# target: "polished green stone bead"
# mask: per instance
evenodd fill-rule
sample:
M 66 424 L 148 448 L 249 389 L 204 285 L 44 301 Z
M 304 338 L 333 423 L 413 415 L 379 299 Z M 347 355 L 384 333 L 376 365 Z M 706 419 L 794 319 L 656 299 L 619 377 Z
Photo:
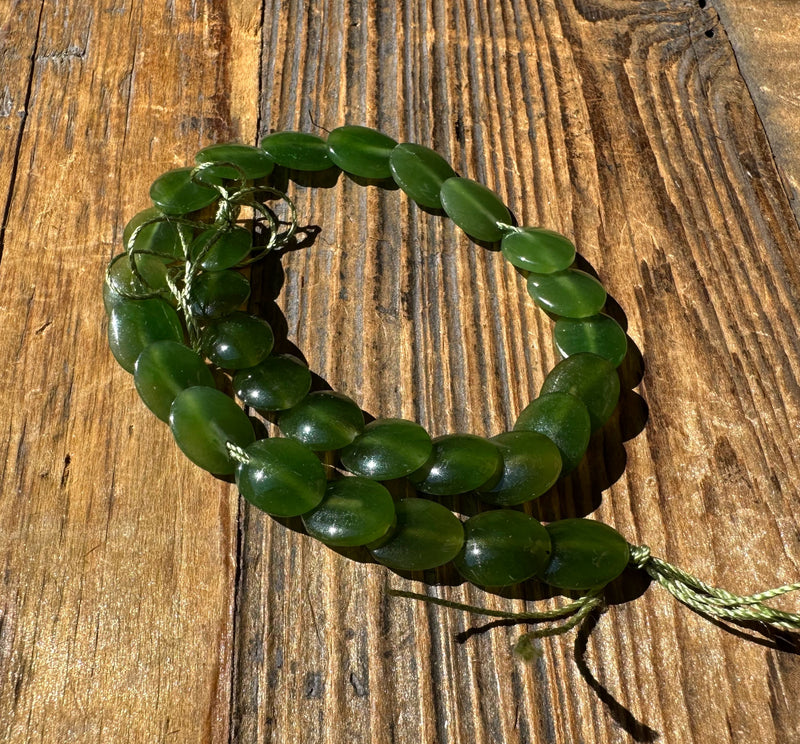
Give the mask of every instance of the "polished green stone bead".
M 268 135 L 261 140 L 261 146 L 274 161 L 280 166 L 301 171 L 320 171 L 325 170 L 333 166 L 326 143 L 322 138 L 309 133 L 289 131 L 281 131 Z
M 223 369 L 235 370 L 252 367 L 263 361 L 272 350 L 274 339 L 271 327 L 266 321 L 242 312 L 235 312 L 227 316 L 211 321 L 204 330 L 202 340 L 203 351 L 214 364 Z
M 627 352 L 627 336 L 621 326 L 612 318 L 604 314 L 600 314 L 581 319 L 558 318 L 554 330 L 554 339 L 559 352 L 565 357 L 584 352 L 589 352 L 605 358 L 616 368 L 621 364 Z
M 163 299 L 130 300 L 116 304 L 110 313 L 108 325 L 108 338 L 111 351 L 117 361 L 126 371 L 133 373 L 136 360 L 141 352 L 150 344 L 162 340 L 171 340 L 179 342 L 183 340 L 183 331 L 177 312 L 164 300 Z
M 550 538 L 544 526 L 535 519 L 521 512 L 503 509 L 479 513 L 464 522 L 464 545 L 454 560 L 455 567 L 469 582 L 481 586 L 508 586 L 522 582 L 540 573 L 548 562 L 551 551 Z
M 527 281 L 527 288 L 530 295 L 539 307 L 555 315 L 571 318 L 581 318 L 597 314 L 605 304 L 607 295 L 601 283 L 589 274 L 576 269 L 567 270 L 548 274 L 529 274 Z
M 233 378 L 233 386 L 237 396 L 244 404 L 261 411 L 277 411 L 289 409 L 296 405 L 308 394 L 312 382 L 311 373 L 306 365 L 294 356 L 286 354 L 269 356 L 256 366 L 238 371 Z
M 329 134 L 327 142 L 330 158 L 340 168 L 347 173 L 367 179 L 384 179 L 391 178 L 390 158 L 392 150 L 398 145 L 395 140 L 376 130 L 362 126 L 346 125 L 332 130 Z
M 128 222 L 123 230 L 123 245 L 128 253 L 132 250 L 139 252 L 146 251 L 182 259 L 184 255 L 179 232 L 179 227 L 175 222 L 171 221 L 156 207 L 151 207 L 138 213 Z M 132 244 L 130 242 L 135 233 L 136 237 Z
M 561 455 L 556 445 L 544 435 L 529 431 L 516 431 L 503 433 L 490 439 L 499 449 L 503 459 L 503 470 L 500 480 L 490 489 L 478 488 L 483 501 L 500 506 L 508 506 L 520 504 L 540 496 L 550 489 L 560 476 L 562 466 Z
M 423 146 L 411 143 L 401 143 L 392 150 L 390 157 L 390 168 L 395 182 L 409 197 L 422 206 L 434 209 L 441 209 L 440 189 L 444 181 L 457 175 L 450 165 L 436 152 Z
M 247 279 L 238 272 L 226 270 L 201 273 L 193 280 L 188 295 L 190 310 L 195 317 L 207 319 L 216 318 L 229 314 L 243 305 L 250 295 L 250 285 Z
M 573 263 L 576 253 L 575 246 L 568 238 L 554 231 L 536 227 L 514 228 L 505 234 L 501 242 L 501 250 L 506 259 L 513 265 L 521 269 L 541 274 L 548 274 L 565 270 Z
M 202 209 L 210 205 L 219 198 L 219 192 L 210 186 L 205 185 L 192 180 L 192 168 L 187 167 L 171 170 L 161 175 L 152 184 L 150 190 L 150 197 L 157 207 L 167 215 L 182 215 Z M 214 176 L 208 175 L 200 176 L 207 181 L 212 181 Z
M 262 178 L 270 174 L 274 167 L 274 161 L 263 149 L 241 144 L 231 143 L 227 144 L 215 144 L 204 148 L 195 155 L 196 164 L 211 163 L 217 164 L 207 171 L 218 178 L 242 180 L 253 180 Z
M 540 391 L 541 395 L 554 392 L 563 392 L 571 394 L 583 402 L 588 410 L 593 430 L 600 428 L 612 414 L 618 402 L 620 390 L 620 382 L 616 370 L 610 362 L 594 354 L 588 353 L 580 353 L 567 358 L 554 367 L 547 376 Z
M 562 475 L 570 472 L 579 464 L 584 455 L 590 440 L 592 428 L 588 409 L 577 397 L 565 392 L 552 392 L 540 396 L 531 402 L 521 413 L 514 427 L 515 431 L 531 431 L 540 433 L 554 442 L 560 453 L 562 461 Z
M 549 585 L 566 590 L 588 590 L 604 586 L 620 575 L 629 562 L 629 546 L 625 539 L 615 530 L 606 524 L 592 520 L 576 518 L 553 522 L 545 526 L 551 540 L 551 558 L 538 576 Z
M 214 474 L 224 475 L 233 473 L 237 462 L 230 457 L 226 443 L 231 443 L 244 449 L 255 440 L 253 426 L 244 411 L 231 398 L 220 391 L 209 387 L 192 387 L 179 392 L 171 407 L 169 422 L 175 441 L 187 457 L 200 467 Z
M 332 391 L 317 391 L 311 393 L 294 407 L 280 414 L 277 423 L 284 435 L 299 440 L 315 451 L 337 450 L 349 444 L 364 430 L 363 412 L 353 400 L 343 394 Z
M 443 182 L 440 192 L 442 207 L 449 217 L 466 233 L 472 237 L 482 241 L 493 242 L 500 240 L 504 234 L 501 224 L 510 224 L 511 216 L 507 208 L 495 193 L 482 184 L 467 178 L 453 177 Z
M 195 351 L 175 341 L 165 340 L 152 343 L 143 350 L 137 359 L 134 371 L 134 380 L 136 388 L 145 405 L 161 420 L 168 421 L 171 406 L 175 398 L 181 391 L 190 387 L 200 386 L 214 388 L 214 379 L 208 367 Z
M 481 437 L 469 434 L 452 434 L 434 438 L 432 453 L 425 465 L 407 476 L 421 492 L 434 495 L 453 495 L 467 492 L 480 488 L 492 488 L 502 475 L 503 461 L 499 448 L 494 443 Z
M 463 544 L 464 532 L 462 524 L 458 518 L 443 505 L 427 499 L 411 498 L 398 501 L 395 505 L 396 513 L 396 526 L 378 545 L 370 546 L 370 552 L 377 561 L 395 570 L 428 570 L 442 565 L 453 559 L 459 552 Z
M 307 533 L 325 544 L 340 547 L 348 547 L 365 545 L 383 537 L 393 525 L 395 518 L 394 503 L 388 490 L 379 483 L 365 478 L 354 476 L 329 482 L 322 502 L 302 517 Z
M 127 254 L 120 254 L 113 259 L 103 287 L 103 295 L 105 311 L 109 314 L 114 307 L 135 298 L 146 298 L 157 293 L 169 301 L 172 297 L 167 282 L 167 268 L 164 262 L 157 257 L 145 255 L 137 255 L 135 260 L 138 276 L 134 272 Z
M 244 449 L 249 461 L 236 465 L 236 482 L 242 496 L 249 502 L 270 515 L 284 517 L 298 516 L 314 508 L 322 501 L 327 485 L 325 468 L 313 452 L 298 442 L 289 439 L 273 438 L 255 441 Z
M 253 248 L 251 231 L 239 226 L 233 226 L 225 231 L 214 228 L 206 230 L 199 234 L 191 244 L 190 252 L 194 260 L 200 258 L 200 266 L 207 271 L 218 271 L 234 267 L 246 259 Z
M 379 419 L 367 425 L 362 433 L 350 444 L 343 449 L 340 455 L 342 464 L 352 473 L 376 480 L 388 480 L 405 476 L 420 468 L 430 457 L 432 450 L 431 438 L 421 425 L 402 419 Z

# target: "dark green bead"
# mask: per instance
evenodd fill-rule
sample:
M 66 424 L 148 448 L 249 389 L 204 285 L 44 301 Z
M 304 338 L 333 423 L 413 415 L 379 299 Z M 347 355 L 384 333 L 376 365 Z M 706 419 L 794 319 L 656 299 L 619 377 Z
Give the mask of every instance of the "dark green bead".
M 620 383 L 616 370 L 610 362 L 594 354 L 581 353 L 569 357 L 558 364 L 547 376 L 542 387 L 540 394 L 559 392 L 569 393 L 582 401 L 588 410 L 593 430 L 600 428 L 612 414 L 619 399 Z
M 343 394 L 330 391 L 317 391 L 311 393 L 297 405 L 279 415 L 278 425 L 284 435 L 299 440 L 315 451 L 337 450 L 349 444 L 364 430 L 363 412 L 353 400 Z
M 457 175 L 450 165 L 436 152 L 420 145 L 409 143 L 401 143 L 392 150 L 390 157 L 390 168 L 395 182 L 409 197 L 422 206 L 434 209 L 441 209 L 440 189 L 444 181 Z
M 447 215 L 466 233 L 472 237 L 482 241 L 493 242 L 500 240 L 505 233 L 499 225 L 511 223 L 511 216 L 507 208 L 495 193 L 478 182 L 463 177 L 454 177 L 446 180 L 442 185 L 440 195 L 442 206 Z
M 428 570 L 442 565 L 453 559 L 459 552 L 463 544 L 464 534 L 462 523 L 453 513 L 439 503 L 419 498 L 408 498 L 395 503 L 396 525 L 389 535 L 376 546 L 370 546 L 370 552 L 377 561 L 395 570 Z
M 327 144 L 322 138 L 309 133 L 289 131 L 281 131 L 268 135 L 261 140 L 261 146 L 274 161 L 280 166 L 301 171 L 321 171 L 332 167 L 334 163 L 330 160 Z
M 551 522 L 546 528 L 551 540 L 551 558 L 539 576 L 546 583 L 557 588 L 567 590 L 588 590 L 604 586 L 620 575 L 629 562 L 629 546 L 625 539 L 615 530 L 606 524 L 592 520 L 575 518 Z
M 514 228 L 502 238 L 501 249 L 504 256 L 511 264 L 521 269 L 541 274 L 549 274 L 567 269 L 573 262 L 576 254 L 575 246 L 568 238 L 552 230 L 534 227 Z
M 571 472 L 580 462 L 588 446 L 591 435 L 591 420 L 588 410 L 584 404 L 574 396 L 564 392 L 555 392 L 542 395 L 534 400 L 522 411 L 514 427 L 516 431 L 531 431 L 540 433 L 554 442 L 560 452 L 562 461 L 562 475 Z
M 301 517 L 308 534 L 326 544 L 339 547 L 348 547 L 366 545 L 384 536 L 393 525 L 395 518 L 394 503 L 388 490 L 379 483 L 365 478 L 354 476 L 329 482 L 322 503 Z
M 627 353 L 627 337 L 625 332 L 615 320 L 603 313 L 582 319 L 561 318 L 556 322 L 554 330 L 554 339 L 559 352 L 565 357 L 584 352 L 589 352 L 605 358 L 616 368 L 620 365 Z
M 137 390 L 145 405 L 161 420 L 168 421 L 171 406 L 175 398 L 181 391 L 190 387 L 201 386 L 214 388 L 214 379 L 208 367 L 195 351 L 175 341 L 166 340 L 152 343 L 141 352 L 135 364 L 134 379 Z
M 402 419 L 379 419 L 368 424 L 359 436 L 341 452 L 341 463 L 352 473 L 377 480 L 387 480 L 406 476 L 421 467 L 430 457 L 432 450 L 431 438 L 423 427 L 413 422 Z
M 127 254 L 121 254 L 113 259 L 105 281 L 103 291 L 104 307 L 109 315 L 113 307 L 136 298 L 146 298 L 155 294 L 160 294 L 169 302 L 172 298 L 167 282 L 167 268 L 164 262 L 157 257 L 145 255 L 137 255 L 135 260 L 138 277 L 134 272 Z
M 500 480 L 490 489 L 479 488 L 483 501 L 500 506 L 509 506 L 523 503 L 540 496 L 550 489 L 559 478 L 562 466 L 561 456 L 557 447 L 550 439 L 539 433 L 527 431 L 505 432 L 490 439 L 500 450 L 503 460 L 503 470 Z
M 249 502 L 270 515 L 284 517 L 298 516 L 314 508 L 322 501 L 326 487 L 326 473 L 323 465 L 312 451 L 294 440 L 275 438 L 258 440 L 246 447 L 245 452 L 250 462 L 236 464 L 236 482 L 242 496 Z
M 108 331 L 109 346 L 116 360 L 126 371 L 133 373 L 136 360 L 141 352 L 150 344 L 162 340 L 171 340 L 179 342 L 183 340 L 183 330 L 176 311 L 164 300 L 163 299 L 132 300 L 121 302 L 114 306 L 109 316 Z
M 156 207 L 150 207 L 137 214 L 128 222 L 123 230 L 123 245 L 128 253 L 132 250 L 139 252 L 146 251 L 177 258 L 183 258 L 183 250 L 179 232 L 179 226 L 170 220 Z M 130 242 L 135 233 L 136 237 L 132 244 Z
M 227 270 L 201 273 L 193 281 L 188 294 L 190 310 L 195 317 L 208 319 L 220 317 L 231 313 L 243 305 L 250 295 L 250 285 L 247 279 L 240 273 Z
M 332 130 L 329 134 L 327 144 L 331 160 L 340 168 L 347 173 L 367 179 L 386 179 L 392 176 L 389 160 L 392 150 L 398 145 L 395 140 L 376 130 L 361 126 L 346 125 Z
M 527 281 L 527 288 L 530 295 L 539 307 L 556 315 L 571 318 L 582 318 L 597 314 L 605 304 L 607 296 L 606 291 L 598 280 L 586 273 L 576 269 L 567 270 L 548 274 L 529 274 Z
M 518 511 L 500 509 L 477 514 L 464 523 L 464 546 L 454 560 L 455 568 L 471 583 L 481 586 L 509 586 L 529 579 L 542 571 L 550 558 L 551 547 L 548 532 L 536 519 Z
M 240 144 L 232 143 L 228 144 L 215 144 L 202 149 L 195 156 L 196 164 L 209 163 L 217 163 L 207 171 L 217 178 L 243 180 L 253 180 L 262 178 L 270 174 L 274 167 L 274 162 L 264 150 L 256 147 Z
M 452 434 L 438 437 L 433 440 L 433 449 L 429 460 L 419 469 L 407 476 L 421 492 L 436 495 L 453 495 L 467 492 L 480 488 L 491 488 L 499 479 L 502 473 L 503 461 L 498 447 L 490 441 L 478 436 L 467 434 Z
M 249 230 L 239 226 L 234 226 L 229 229 L 221 231 L 215 228 L 208 229 L 199 234 L 192 243 L 190 252 L 194 260 L 201 256 L 200 263 L 201 267 L 208 271 L 218 271 L 234 267 L 247 258 L 252 249 L 252 235 Z
M 150 189 L 150 196 L 152 200 L 165 214 L 174 215 L 182 215 L 202 209 L 210 205 L 220 197 L 219 192 L 215 189 L 192 180 L 193 169 L 188 167 L 171 170 L 165 173 L 154 181 Z M 210 181 L 212 176 L 204 176 L 199 177 Z
M 309 392 L 312 380 L 308 367 L 296 357 L 289 355 L 277 355 L 268 357 L 257 366 L 237 372 L 233 379 L 233 386 L 236 394 L 244 404 L 261 411 L 277 411 L 289 409 L 298 404 Z
M 242 312 L 235 312 L 230 315 L 210 322 L 204 331 L 202 341 L 203 351 L 214 364 L 223 369 L 236 370 L 255 366 L 264 360 L 272 350 L 274 338 L 271 328 L 266 321 Z
M 200 467 L 215 474 L 224 475 L 233 473 L 237 462 L 230 457 L 226 443 L 231 443 L 244 449 L 255 440 L 253 426 L 245 413 L 228 395 L 209 387 L 192 387 L 179 392 L 171 407 L 169 422 L 175 441 L 187 457 Z

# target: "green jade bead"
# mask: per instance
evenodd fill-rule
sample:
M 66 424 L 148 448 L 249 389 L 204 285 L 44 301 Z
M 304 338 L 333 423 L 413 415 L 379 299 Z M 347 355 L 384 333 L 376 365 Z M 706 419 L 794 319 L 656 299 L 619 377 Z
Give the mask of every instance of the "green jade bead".
M 195 278 L 190 287 L 188 295 L 190 312 L 196 317 L 202 319 L 209 319 L 218 318 L 229 314 L 243 305 L 250 295 L 250 285 L 247 279 L 238 272 L 227 270 L 223 271 L 205 272 Z
M 311 374 L 307 366 L 297 358 L 288 354 L 270 356 L 254 367 L 238 371 L 233 378 L 233 387 L 240 400 L 245 404 L 259 411 L 269 412 L 289 409 L 298 404 L 309 392 L 312 382 Z
M 364 429 L 364 421 L 363 412 L 353 400 L 343 394 L 328 390 L 313 392 L 292 408 L 279 414 L 277 424 L 285 436 L 296 439 L 315 451 L 337 450 L 351 443 Z
M 309 535 L 328 545 L 339 547 L 351 547 L 365 545 L 382 538 L 396 521 L 394 503 L 388 490 L 379 483 L 362 477 L 354 476 L 329 482 L 322 502 L 301 517 Z
M 460 552 L 464 539 L 464 530 L 461 522 L 449 509 L 434 501 L 418 498 L 409 498 L 398 501 L 395 505 L 396 515 L 395 528 L 377 544 L 368 546 L 373 557 L 382 564 L 399 571 L 415 571 L 433 569 L 450 561 Z
M 172 170 L 165 173 L 156 179 L 150 187 L 150 197 L 157 207 L 167 215 L 182 215 L 202 209 L 212 204 L 219 198 L 220 194 L 215 188 L 199 183 L 192 179 L 193 168 L 186 167 Z M 220 181 L 209 174 L 201 174 L 198 178 L 208 181 Z
M 179 393 L 172 404 L 169 419 L 170 428 L 179 447 L 189 459 L 203 469 L 218 475 L 228 475 L 234 472 L 237 463 L 228 453 L 227 442 L 245 448 L 255 440 L 253 427 L 245 412 L 225 393 L 209 387 L 191 387 Z
M 504 230 L 500 225 L 508 225 L 512 219 L 509 211 L 496 194 L 485 186 L 468 178 L 454 177 L 443 182 L 440 192 L 442 207 L 455 224 L 471 237 L 487 242 L 497 242 L 504 236 Z
M 464 546 L 454 560 L 454 565 L 461 575 L 472 583 L 481 586 L 503 587 L 523 582 L 541 573 L 549 561 L 551 552 L 551 539 L 545 527 L 535 519 L 521 512 L 503 509 L 479 513 L 464 522 Z
M 431 454 L 433 446 L 430 437 L 423 427 L 413 422 L 402 419 L 379 419 L 367 425 L 362 433 L 340 453 L 341 463 L 352 473 L 376 480 L 388 480 L 405 476 L 415 471 L 426 463 Z
M 333 166 L 333 162 L 330 158 L 327 144 L 323 139 L 310 133 L 290 131 L 281 131 L 265 136 L 261 141 L 261 146 L 276 163 L 283 167 L 300 171 L 316 172 L 325 170 Z
M 103 299 L 106 313 L 110 314 L 114 307 L 137 298 L 146 298 L 155 294 L 159 294 L 168 302 L 173 299 L 167 283 L 167 268 L 165 264 L 160 258 L 147 255 L 137 255 L 135 259 L 138 276 L 134 272 L 127 254 L 121 254 L 113 260 L 103 288 Z
M 133 373 L 136 360 L 145 348 L 156 341 L 169 340 L 179 342 L 183 341 L 183 330 L 177 313 L 168 303 L 161 299 L 131 300 L 118 303 L 111 311 L 108 324 L 108 340 L 111 351 L 116 360 L 126 371 Z
M 541 274 L 548 274 L 565 270 L 573 263 L 576 253 L 575 247 L 569 239 L 555 231 L 536 227 L 512 228 L 501 240 L 501 250 L 505 258 L 513 265 L 520 269 Z
M 140 354 L 135 364 L 134 375 L 135 386 L 143 402 L 162 421 L 168 421 L 172 403 L 179 393 L 186 388 L 199 386 L 213 388 L 215 384 L 213 376 L 207 365 L 195 351 L 175 341 L 165 340 L 150 344 Z
M 225 317 L 211 321 L 204 331 L 202 341 L 203 351 L 214 364 L 223 369 L 235 370 L 252 367 L 265 360 L 273 348 L 274 338 L 271 327 L 266 321 L 242 312 L 235 312 Z
M 327 144 L 330 157 L 334 164 L 347 173 L 363 178 L 377 180 L 391 178 L 390 158 L 392 151 L 398 144 L 395 140 L 376 130 L 361 126 L 347 125 L 334 129 L 329 133 Z
M 553 335 L 555 343 L 562 356 L 566 357 L 583 352 L 589 352 L 607 359 L 614 367 L 618 367 L 624 359 L 627 352 L 627 336 L 621 326 L 612 318 L 604 314 L 600 314 L 581 319 L 559 318 L 556 322 Z
M 538 274 L 532 273 L 528 276 L 527 285 L 528 292 L 538 306 L 550 313 L 569 318 L 583 318 L 597 314 L 605 305 L 607 294 L 601 283 L 589 274 L 576 269 L 567 270 L 548 274 Z
M 190 246 L 190 253 L 193 259 L 200 257 L 200 266 L 207 271 L 219 271 L 236 266 L 246 259 L 252 250 L 252 235 L 250 231 L 240 226 L 233 226 L 225 231 L 213 228 L 204 231 L 197 236 Z
M 123 242 L 126 252 L 133 250 L 140 251 L 146 251 L 182 259 L 184 255 L 179 232 L 179 226 L 172 222 L 156 207 L 150 207 L 138 213 L 128 222 L 123 230 Z M 130 242 L 135 232 L 136 236 L 131 246 Z M 136 229 L 142 227 L 137 233 Z
M 440 194 L 441 186 L 448 179 L 457 175 L 448 162 L 432 149 L 411 143 L 400 143 L 392 151 L 390 157 L 390 168 L 395 183 L 414 201 L 424 207 L 432 209 L 442 209 Z
M 208 146 L 200 150 L 195 156 L 195 162 L 199 164 L 210 163 L 215 164 L 205 172 L 212 174 L 215 178 L 241 180 L 254 180 L 266 177 L 273 171 L 274 162 L 263 149 L 247 145 L 235 143 L 222 143 Z
M 239 491 L 247 501 L 268 514 L 281 517 L 299 516 L 316 507 L 324 497 L 327 483 L 325 469 L 314 453 L 298 442 L 288 439 L 275 438 L 258 440 L 246 447 L 245 452 L 250 461 L 237 464 L 235 475 Z
M 576 518 L 553 522 L 545 526 L 551 540 L 551 556 L 549 562 L 538 575 L 541 580 L 554 587 L 565 590 L 588 590 L 603 587 L 621 574 L 629 562 L 630 556 L 628 543 L 618 532 L 608 525 L 592 520 Z

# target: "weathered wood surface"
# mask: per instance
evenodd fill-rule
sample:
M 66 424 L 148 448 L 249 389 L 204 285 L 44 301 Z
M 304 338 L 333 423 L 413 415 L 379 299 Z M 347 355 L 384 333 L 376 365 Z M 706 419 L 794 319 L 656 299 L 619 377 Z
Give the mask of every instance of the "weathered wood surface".
M 166 429 L 147 412 L 107 350 L 100 289 L 105 263 L 117 250 L 124 221 L 145 205 L 148 182 L 167 167 L 186 163 L 200 146 L 223 138 L 251 142 L 272 129 L 363 123 L 440 150 L 463 173 L 498 189 L 522 222 L 543 224 L 571 235 L 623 310 L 645 374 L 575 476 L 531 507 L 542 519 L 590 513 L 704 579 L 744 593 L 799 578 L 800 385 L 798 229 L 765 132 L 711 1 L 540 0 L 536 2 L 348 3 L 59 3 L 22 0 L 0 6 L 0 191 L 4 212 L 0 269 L 1 537 L 0 740 L 15 742 L 666 742 L 787 742 L 800 740 L 800 660 L 787 641 L 754 642 L 699 618 L 660 590 L 627 578 L 588 639 L 569 636 L 541 643 L 542 657 L 525 666 L 509 654 L 520 629 L 499 624 L 461 641 L 457 634 L 483 624 L 478 618 L 386 597 L 387 587 L 410 588 L 495 607 L 522 609 L 522 602 L 459 585 L 448 572 L 407 580 L 373 564 L 353 561 L 237 503 L 235 489 L 200 472 L 178 453 Z M 522 280 L 494 253 L 467 242 L 447 220 L 420 212 L 402 197 L 340 179 L 336 188 L 294 191 L 303 221 L 321 228 L 313 245 L 283 257 L 284 283 L 277 307 L 257 301 L 330 385 L 355 397 L 370 414 L 418 419 L 434 434 L 460 430 L 490 435 L 509 427 L 555 361 L 549 322 L 526 300 Z

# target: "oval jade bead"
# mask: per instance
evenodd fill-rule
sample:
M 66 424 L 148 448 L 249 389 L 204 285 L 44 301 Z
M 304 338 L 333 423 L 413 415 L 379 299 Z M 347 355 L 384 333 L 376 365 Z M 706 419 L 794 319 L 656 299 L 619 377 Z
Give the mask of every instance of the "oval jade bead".
M 223 369 L 236 370 L 255 366 L 265 359 L 272 350 L 274 339 L 271 327 L 266 321 L 242 312 L 235 312 L 227 316 L 211 321 L 206 327 L 203 333 L 202 343 L 203 351 L 214 364 Z
M 541 274 L 549 274 L 567 269 L 574 261 L 576 253 L 575 247 L 571 241 L 563 235 L 551 230 L 535 227 L 512 228 L 501 240 L 501 250 L 505 258 L 513 265 L 521 269 Z
M 307 396 L 300 403 L 279 415 L 277 424 L 285 436 L 296 439 L 315 451 L 323 451 L 340 449 L 350 443 L 364 428 L 363 412 L 355 402 L 345 395 L 331 391 L 314 391 Z
M 177 258 L 183 258 L 183 251 L 179 233 L 179 227 L 168 219 L 157 207 L 150 207 L 136 214 L 126 225 L 123 230 L 123 245 L 128 253 L 132 250 L 141 251 L 148 251 Z M 131 242 L 135 233 L 135 240 Z
M 157 257 L 146 255 L 137 255 L 135 260 L 138 275 L 134 272 L 127 254 L 120 254 L 112 259 L 104 284 L 103 291 L 104 307 L 109 315 L 115 306 L 138 297 L 145 298 L 154 294 L 161 294 L 171 298 L 167 282 L 167 269 L 165 263 Z
M 210 205 L 220 197 L 219 193 L 215 188 L 200 183 L 192 179 L 193 168 L 186 167 L 168 171 L 157 178 L 150 187 L 150 196 L 152 200 L 165 214 L 174 215 L 182 215 L 202 209 Z M 199 177 L 210 181 L 214 178 L 209 175 L 203 175 Z
M 508 586 L 522 582 L 540 573 L 549 561 L 551 552 L 551 540 L 545 527 L 534 518 L 517 511 L 502 509 L 478 513 L 464 523 L 464 546 L 454 560 L 455 567 L 469 582 L 481 586 Z
M 447 215 L 466 233 L 472 237 L 486 242 L 495 242 L 503 238 L 504 232 L 500 225 L 512 222 L 510 212 L 496 194 L 485 186 L 468 178 L 454 177 L 446 180 L 442 185 L 440 195 L 442 206 Z
M 395 140 L 376 130 L 364 126 L 346 125 L 332 130 L 329 134 L 327 142 L 330 158 L 337 166 L 347 173 L 367 179 L 386 179 L 392 176 L 389 159 L 392 151 L 398 144 Z
M 298 516 L 317 506 L 324 497 L 327 482 L 325 468 L 313 452 L 298 442 L 289 439 L 274 438 L 257 440 L 244 449 L 249 461 L 245 463 L 236 464 L 236 481 L 240 492 L 247 501 L 270 515 L 284 517 Z
M 376 545 L 368 546 L 373 557 L 379 562 L 395 570 L 428 570 L 442 565 L 453 559 L 459 552 L 463 544 L 464 534 L 462 523 L 450 510 L 437 502 L 419 498 L 409 498 L 398 501 L 395 505 L 396 515 L 395 528 Z
M 616 368 L 621 364 L 627 352 L 627 336 L 621 326 L 612 318 L 604 314 L 598 314 L 581 319 L 567 318 L 558 318 L 554 330 L 554 340 L 559 351 L 564 357 L 583 352 L 589 352 L 605 358 Z
M 606 524 L 588 519 L 575 518 L 553 522 L 545 526 L 551 540 L 551 559 L 538 575 L 544 582 L 559 589 L 572 590 L 588 590 L 604 586 L 620 575 L 629 562 L 629 547 L 627 541 L 615 530 Z
M 109 346 L 116 360 L 126 371 L 133 373 L 136 360 L 141 352 L 150 344 L 162 340 L 172 340 L 178 342 L 183 341 L 183 330 L 177 313 L 168 303 L 161 299 L 133 300 L 120 302 L 114 306 L 109 316 L 108 331 Z
M 553 392 L 541 395 L 530 403 L 521 413 L 514 426 L 514 431 L 531 431 L 540 433 L 554 442 L 560 452 L 562 463 L 562 475 L 570 472 L 579 464 L 585 453 L 591 437 L 591 420 L 588 409 L 579 399 L 566 392 Z
M 301 171 L 320 171 L 325 170 L 333 166 L 326 142 L 321 138 L 310 133 L 290 131 L 281 131 L 265 136 L 261 141 L 260 145 L 277 164 L 283 167 Z
M 243 305 L 250 295 L 250 284 L 244 276 L 235 271 L 226 270 L 224 271 L 204 272 L 197 276 L 192 283 L 188 295 L 190 309 L 195 317 L 207 319 L 218 318 L 231 313 Z
M 606 422 L 613 412 L 619 399 L 620 383 L 616 370 L 610 362 L 594 354 L 588 353 L 580 353 L 567 358 L 555 366 L 547 376 L 539 394 L 559 392 L 569 393 L 579 399 L 586 406 L 591 420 L 592 430 L 598 429 Z
M 233 473 L 237 463 L 230 457 L 226 444 L 228 442 L 243 448 L 255 441 L 253 426 L 244 411 L 227 395 L 218 390 L 207 387 L 192 387 L 179 392 L 172 404 L 169 419 L 169 424 L 176 442 L 187 457 L 200 467 L 215 474 L 224 475 Z
M 362 433 L 351 443 L 342 449 L 340 456 L 343 466 L 354 474 L 377 480 L 387 480 L 406 476 L 421 467 L 430 457 L 432 450 L 431 438 L 421 425 L 402 419 L 378 419 L 367 425 Z
M 247 258 L 253 247 L 252 242 L 252 235 L 250 231 L 240 226 L 234 226 L 226 230 L 220 230 L 213 228 L 201 232 L 190 245 L 190 253 L 193 259 L 200 259 L 200 266 L 207 271 L 219 271 L 236 266 Z
M 420 492 L 435 495 L 453 495 L 467 492 L 480 488 L 492 488 L 502 475 L 503 461 L 500 451 L 494 443 L 479 436 L 468 434 L 451 434 L 438 437 L 432 440 L 433 448 L 429 460 L 420 468 L 407 476 Z
M 601 283 L 589 274 L 576 269 L 567 270 L 548 274 L 538 274 L 532 273 L 528 276 L 527 285 L 528 292 L 538 306 L 550 313 L 569 318 L 581 318 L 597 314 L 605 304 L 607 295 Z
M 134 379 L 136 388 L 145 405 L 162 421 L 168 421 L 171 406 L 175 398 L 181 391 L 190 387 L 201 386 L 211 388 L 215 387 L 213 375 L 202 359 L 194 350 L 174 341 L 165 340 L 152 343 L 143 350 L 135 362 Z
M 423 206 L 433 209 L 442 209 L 440 194 L 441 187 L 444 181 L 457 175 L 450 164 L 436 152 L 423 146 L 411 143 L 401 143 L 392 150 L 390 157 L 390 169 L 395 182 L 412 200 Z
M 270 355 L 259 364 L 251 368 L 238 371 L 233 378 L 233 386 L 237 396 L 247 405 L 261 411 L 276 411 L 289 409 L 298 404 L 309 392 L 312 381 L 311 374 L 307 366 L 293 355 Z
M 478 488 L 482 501 L 501 506 L 517 505 L 540 496 L 550 489 L 559 478 L 562 466 L 561 455 L 556 445 L 547 437 L 539 433 L 527 431 L 504 432 L 490 439 L 499 449 L 503 460 L 503 468 L 500 480 L 490 489 Z
M 247 145 L 235 143 L 221 143 L 208 146 L 200 150 L 195 156 L 196 164 L 211 163 L 215 164 L 205 172 L 222 179 L 251 180 L 262 178 L 270 174 L 274 167 L 274 162 L 263 149 Z
M 309 535 L 328 545 L 346 547 L 366 545 L 384 536 L 393 525 L 395 518 L 394 502 L 388 490 L 379 483 L 362 477 L 354 476 L 329 482 L 321 503 L 301 517 Z

